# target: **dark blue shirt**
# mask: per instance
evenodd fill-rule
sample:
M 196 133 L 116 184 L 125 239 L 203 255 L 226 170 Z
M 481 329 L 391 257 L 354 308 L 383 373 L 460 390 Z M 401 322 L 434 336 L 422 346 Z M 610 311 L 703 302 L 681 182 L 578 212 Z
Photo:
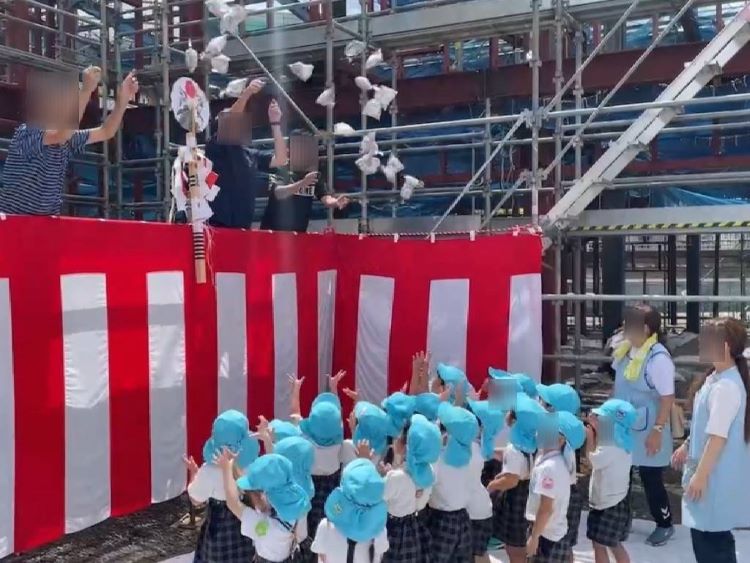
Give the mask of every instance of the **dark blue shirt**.
M 44 130 L 25 124 L 17 128 L 11 142 L 3 169 L 2 186 L 0 186 L 0 212 L 15 214 L 48 215 L 57 215 L 61 213 L 63 188 L 71 155 L 82 152 L 89 138 L 89 130 L 76 131 L 68 141 L 61 145 L 43 145 Z
M 219 144 L 214 137 L 206 145 L 206 155 L 213 163 L 213 169 L 218 175 L 217 184 L 220 190 L 213 202 L 209 203 L 214 213 L 209 222 L 213 226 L 236 228 L 251 228 L 255 206 L 255 200 L 258 193 L 265 193 L 268 183 L 268 175 L 273 155 L 272 151 L 262 151 L 243 146 Z
M 261 222 L 261 229 L 279 231 L 307 232 L 313 205 L 313 199 L 321 200 L 327 193 L 323 182 L 320 178 L 314 187 L 314 196 L 295 194 L 285 198 L 277 198 L 275 194 L 276 185 L 286 185 L 301 179 L 302 174 L 291 174 L 284 170 L 271 177 L 268 203 Z

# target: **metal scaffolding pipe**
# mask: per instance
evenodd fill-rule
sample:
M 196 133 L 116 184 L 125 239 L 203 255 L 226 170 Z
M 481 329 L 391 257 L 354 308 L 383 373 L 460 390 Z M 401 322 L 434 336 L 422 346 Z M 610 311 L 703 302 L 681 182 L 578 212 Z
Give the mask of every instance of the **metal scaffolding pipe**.
M 544 354 L 542 359 L 573 363 L 577 362 L 582 365 L 595 365 L 610 364 L 613 359 L 611 356 L 600 355 L 572 354 L 562 354 Z M 672 357 L 673 362 L 676 366 L 687 367 L 699 367 L 707 365 L 698 360 L 686 359 L 676 357 Z
M 609 302 L 628 302 L 632 301 L 653 302 L 701 303 L 750 303 L 750 296 L 727 296 L 705 295 L 654 295 L 644 294 L 640 295 L 590 294 L 580 294 L 569 293 L 565 294 L 546 294 L 542 295 L 542 301 L 588 302 L 590 301 Z
M 577 142 L 576 137 L 580 136 L 588 126 L 628 80 L 648 56 L 661 42 L 664 38 L 681 18 L 684 13 L 691 7 L 695 0 L 686 0 L 684 5 L 680 9 L 676 15 L 670 20 L 664 28 L 620 79 L 616 85 L 607 93 L 603 99 L 589 116 L 587 120 L 576 132 L 573 138 L 568 142 L 560 153 L 556 154 L 555 159 L 547 167 L 542 174 L 545 179 L 549 173 L 564 156 L 573 145 Z

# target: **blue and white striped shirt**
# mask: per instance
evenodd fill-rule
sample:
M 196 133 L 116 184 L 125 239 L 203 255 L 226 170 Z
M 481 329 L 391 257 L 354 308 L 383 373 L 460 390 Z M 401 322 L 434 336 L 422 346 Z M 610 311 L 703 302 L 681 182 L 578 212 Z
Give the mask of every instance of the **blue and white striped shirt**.
M 0 186 L 0 212 L 15 214 L 54 215 L 61 213 L 63 188 L 70 156 L 83 150 L 89 138 L 89 131 L 85 130 L 78 131 L 63 145 L 43 145 L 44 130 L 24 124 L 16 129 L 4 164 L 2 182 Z

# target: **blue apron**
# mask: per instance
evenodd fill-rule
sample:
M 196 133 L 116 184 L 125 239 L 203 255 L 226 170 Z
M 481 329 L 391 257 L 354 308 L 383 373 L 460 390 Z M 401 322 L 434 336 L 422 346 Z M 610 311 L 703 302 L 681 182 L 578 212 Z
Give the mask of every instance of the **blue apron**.
M 687 460 L 682 478 L 683 490 L 687 487 L 696 469 L 708 439 L 706 429 L 710 416 L 708 399 L 713 385 L 720 379 L 726 379 L 736 383 L 738 393 L 741 397 L 741 407 L 730 427 L 727 440 L 710 475 L 701 500 L 695 502 L 683 496 L 682 505 L 682 522 L 685 526 L 702 531 L 711 532 L 729 531 L 735 528 L 750 526 L 750 489 L 745 482 L 750 471 L 750 448 L 744 439 L 744 416 L 746 405 L 746 393 L 738 370 L 734 367 L 714 376 L 713 382 L 704 384 L 695 396 L 690 431 L 690 441 Z
M 668 418 L 662 433 L 662 441 L 660 450 L 653 456 L 647 455 L 645 442 L 656 421 L 659 411 L 661 397 L 649 378 L 649 364 L 654 357 L 663 354 L 670 356 L 668 351 L 663 345 L 656 343 L 650 350 L 642 365 L 642 369 L 637 380 L 633 381 L 625 379 L 625 370 L 630 361 L 629 354 L 612 364 L 616 372 L 614 391 L 614 398 L 620 399 L 630 402 L 635 408 L 638 414 L 638 418 L 633 427 L 634 444 L 632 456 L 634 466 L 663 467 L 670 465 L 673 448 L 672 436 Z

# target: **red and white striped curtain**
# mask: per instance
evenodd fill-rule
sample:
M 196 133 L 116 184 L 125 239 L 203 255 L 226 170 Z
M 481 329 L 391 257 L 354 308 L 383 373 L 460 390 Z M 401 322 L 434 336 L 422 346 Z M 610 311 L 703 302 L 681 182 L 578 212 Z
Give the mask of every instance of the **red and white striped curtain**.
M 177 496 L 184 490 L 186 475 L 181 459 L 186 451 L 198 458 L 215 415 L 228 407 L 243 410 L 254 421 L 258 415 L 285 417 L 289 411 L 288 373 L 304 374 L 303 405 L 311 403 L 327 373 L 344 368 L 350 373 L 343 384 L 356 387 L 364 400 L 379 401 L 409 378 L 412 353 L 430 349 L 434 359 L 463 367 L 475 383 L 481 383 L 490 365 L 539 376 L 541 365 L 541 244 L 537 235 L 522 232 L 485 238 L 431 242 L 345 236 L 211 230 L 208 245 L 210 283 L 195 285 L 190 230 L 184 226 L 27 217 L 0 217 L 0 557 L 35 547 L 113 516 L 125 514 Z

